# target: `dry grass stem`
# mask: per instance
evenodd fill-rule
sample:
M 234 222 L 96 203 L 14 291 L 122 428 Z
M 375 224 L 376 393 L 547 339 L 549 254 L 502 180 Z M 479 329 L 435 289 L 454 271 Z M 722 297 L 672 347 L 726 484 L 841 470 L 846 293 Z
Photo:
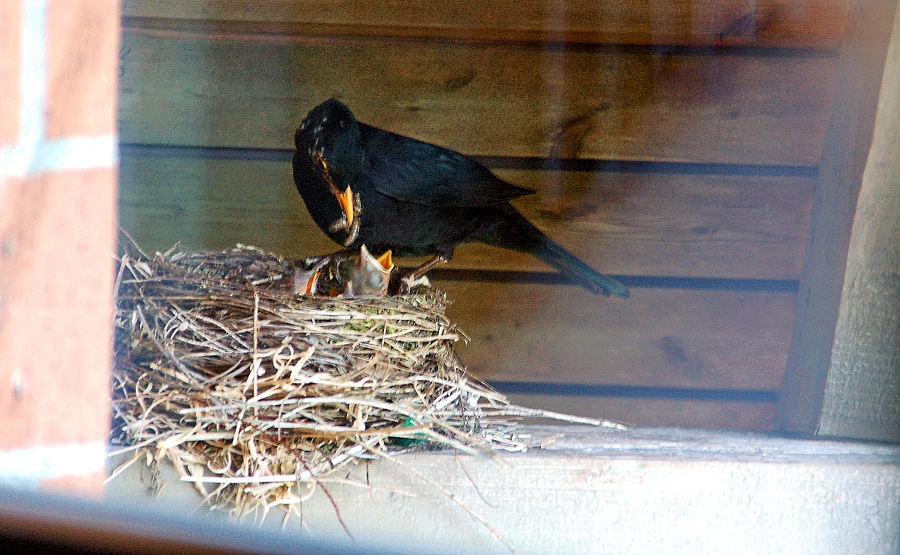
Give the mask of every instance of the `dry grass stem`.
M 128 465 L 145 456 L 152 465 L 169 458 L 183 479 L 195 483 L 211 505 L 239 516 L 277 506 L 290 507 L 311 495 L 316 486 L 344 465 L 366 458 L 381 458 L 412 449 L 451 448 L 466 452 L 523 451 L 529 444 L 513 432 L 516 418 L 548 416 L 579 422 L 600 423 L 510 405 L 506 398 L 469 375 L 452 348 L 461 334 L 445 315 L 445 295 L 431 288 L 417 288 L 412 295 L 345 298 L 306 297 L 293 294 L 294 272 L 305 270 L 304 265 L 242 246 L 220 252 L 171 251 L 154 256 L 123 254 L 117 275 L 116 350 L 114 410 L 117 423 L 115 441 L 136 453 Z

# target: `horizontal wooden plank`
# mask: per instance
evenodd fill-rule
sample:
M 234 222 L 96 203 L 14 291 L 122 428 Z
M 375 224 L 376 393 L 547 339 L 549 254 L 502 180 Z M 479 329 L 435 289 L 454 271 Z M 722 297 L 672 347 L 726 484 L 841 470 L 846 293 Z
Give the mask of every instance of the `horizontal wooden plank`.
M 333 252 L 341 248 L 319 230 L 308 214 L 294 185 L 290 162 L 271 162 L 129 156 L 121 157 L 120 174 L 120 224 L 146 251 L 164 251 L 177 242 L 190 249 L 224 249 L 239 243 L 252 245 L 280 255 L 299 258 Z
M 561 5 L 538 0 L 492 2 L 490 10 L 473 1 L 434 2 L 418 0 L 389 5 L 358 0 L 327 3 L 305 0 L 272 0 L 265 2 L 236 2 L 232 0 L 124 0 L 122 9 L 128 23 L 135 23 L 130 18 L 160 18 L 223 22 L 259 23 L 263 25 L 245 25 L 242 32 L 285 33 L 477 40 L 551 40 L 575 43 L 658 44 L 748 44 L 756 46 L 836 47 L 842 38 L 847 16 L 846 2 L 835 0 L 757 0 L 683 0 L 655 3 L 632 0 L 605 2 L 573 0 Z
M 331 96 L 339 96 L 367 123 L 476 155 L 544 157 L 558 152 L 570 158 L 645 160 L 812 166 L 818 164 L 836 60 L 832 56 L 746 55 L 726 49 L 701 53 L 634 50 L 566 51 L 470 44 L 396 43 L 359 44 L 324 40 L 303 42 L 179 39 L 130 31 L 124 35 L 120 91 L 120 138 L 130 143 L 290 148 L 294 131 L 310 108 Z
M 812 191 L 811 180 L 801 178 L 500 170 L 500 177 L 542 192 L 515 201 L 518 208 L 542 230 L 599 270 L 613 274 L 742 279 L 796 279 L 800 272 Z M 292 257 L 313 256 L 338 249 L 313 223 L 293 185 L 290 163 L 253 161 L 122 156 L 120 223 L 147 249 L 163 251 L 179 240 L 188 248 L 226 248 L 240 242 Z M 534 257 L 473 243 L 458 248 L 450 268 L 523 272 L 552 270 Z
M 472 373 L 484 380 L 725 389 L 776 390 L 781 382 L 793 322 L 794 294 L 736 291 L 633 288 L 629 300 L 600 298 L 575 286 L 431 280 L 452 301 L 446 313 L 472 341 L 457 346 L 457 351 Z
M 536 225 L 594 266 L 610 273 L 633 275 L 774 279 L 797 279 L 800 273 L 813 191 L 813 181 L 806 178 L 601 172 L 549 172 L 498 170 L 497 175 L 539 193 L 516 200 L 515 205 Z M 495 249 L 474 245 L 466 252 L 468 267 L 485 268 L 511 257 L 498 256 Z M 519 255 L 517 265 L 501 269 L 520 270 L 530 257 Z
M 744 434 L 657 430 L 605 431 L 556 426 L 521 429 L 543 447 L 520 454 L 490 457 L 459 455 L 453 452 L 411 453 L 349 467 L 336 481 L 325 480 L 302 506 L 302 517 L 285 518 L 281 511 L 271 510 L 262 523 L 246 518 L 248 538 L 262 528 L 268 532 L 266 547 L 281 553 L 279 541 L 312 539 L 377 553 L 389 544 L 405 553 L 543 553 L 550 554 L 665 553 L 675 555 L 786 553 L 808 555 L 833 552 L 873 555 L 895 554 L 900 548 L 900 449 L 896 446 L 796 440 Z M 164 486 L 159 494 L 148 488 L 143 460 L 138 462 L 108 484 L 107 499 L 112 502 L 127 502 L 168 515 L 207 515 L 196 509 L 203 497 L 166 463 L 156 476 Z M 209 519 L 196 518 L 197 529 L 208 530 Z M 140 522 L 155 523 L 151 515 Z

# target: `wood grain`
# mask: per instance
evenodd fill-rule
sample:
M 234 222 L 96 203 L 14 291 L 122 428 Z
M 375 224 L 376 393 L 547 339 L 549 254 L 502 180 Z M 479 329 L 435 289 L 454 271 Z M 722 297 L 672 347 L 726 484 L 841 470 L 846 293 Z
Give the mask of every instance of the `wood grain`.
M 660 160 L 688 162 L 812 166 L 818 163 L 828 114 L 835 59 L 830 56 L 785 55 L 755 56 L 726 50 L 692 53 L 641 50 L 555 51 L 507 46 L 387 42 L 368 45 L 327 41 L 251 41 L 172 38 L 130 31 L 124 35 L 120 98 L 120 135 L 124 142 L 135 143 L 272 148 L 291 148 L 293 133 L 309 109 L 333 95 L 342 98 L 362 121 L 474 155 L 547 157 L 564 128 L 574 120 L 583 122 L 583 137 L 573 157 L 591 159 Z
M 798 301 L 796 326 L 793 331 L 778 419 L 780 429 L 813 434 L 818 428 L 827 378 L 831 363 L 835 333 L 846 266 L 847 253 L 858 196 L 872 141 L 876 111 L 888 45 L 897 5 L 895 0 L 870 1 L 859 0 L 853 13 L 847 43 L 843 49 L 834 91 L 833 111 L 826 136 L 813 203 L 809 236 L 805 251 Z
M 551 207 L 543 205 L 540 193 L 517 200 L 515 205 L 542 230 L 599 270 L 614 274 L 739 279 L 797 279 L 799 273 L 812 193 L 811 181 L 803 178 L 504 170 L 496 173 L 516 184 L 542 191 L 554 186 L 564 192 Z M 124 155 L 121 166 L 121 224 L 148 250 L 165 250 L 178 241 L 188 248 L 225 248 L 239 243 L 252 244 L 288 257 L 313 256 L 338 249 L 312 222 L 294 186 L 289 162 L 146 157 Z M 553 271 L 534 257 L 474 243 L 458 248 L 449 268 L 522 272 Z
M 351 0 L 334 3 L 282 0 L 252 5 L 231 0 L 138 2 L 126 0 L 120 88 L 120 136 L 128 144 L 291 150 L 293 133 L 309 108 L 334 95 L 347 102 L 361 121 L 474 155 L 521 161 L 552 158 L 697 164 L 693 171 L 655 172 L 498 170 L 497 175 L 538 192 L 515 202 L 518 208 L 546 233 L 602 272 L 633 277 L 787 281 L 799 278 L 814 192 L 814 175 L 820 162 L 848 9 L 844 0 L 723 1 L 683 0 L 655 4 L 633 0 L 602 3 L 574 0 L 561 9 L 537 0 L 496 2 L 488 10 L 462 2 L 437 4 L 417 0 L 386 6 Z M 552 270 L 531 257 L 479 245 L 460 246 L 443 279 L 435 282 L 451 296 L 450 315 L 473 340 L 458 350 L 478 377 L 501 381 L 775 391 L 781 384 L 794 316 L 794 294 L 783 290 L 753 291 L 734 288 L 635 287 L 628 301 L 599 299 L 573 286 L 539 282 Z M 146 249 L 164 249 L 181 240 L 186 248 L 222 248 L 245 242 L 288 256 L 307 256 L 337 249 L 312 223 L 295 191 L 288 162 L 124 156 L 122 164 L 122 224 Z M 579 413 L 611 407 L 624 419 L 642 424 L 769 429 L 774 403 L 613 399 L 555 395 L 527 398 Z M 504 271 L 500 281 L 483 280 L 471 271 Z
M 454 282 L 434 279 L 435 286 L 445 291 L 452 302 L 446 313 L 472 341 L 456 348 L 472 373 L 485 380 L 678 387 L 693 388 L 776 389 L 781 383 L 793 317 L 794 294 L 732 291 L 633 288 L 629 300 L 599 298 L 575 286 L 553 286 L 526 283 Z
M 498 170 L 500 177 L 538 192 L 534 195 L 523 197 L 514 203 L 531 221 L 592 265 L 607 272 L 628 275 L 773 279 L 797 279 L 802 262 L 802 249 L 807 231 L 813 181 L 805 178 L 661 173 L 521 171 Z M 499 256 L 496 250 L 473 245 L 466 253 L 468 266 L 483 268 L 526 257 Z M 507 268 L 513 270 L 523 267 L 520 262 Z M 561 190 L 559 198 L 547 192 Z
M 826 383 L 819 432 L 826 435 L 900 442 L 900 217 L 900 165 L 897 155 L 900 150 L 900 74 L 895 70 L 900 64 L 900 12 L 897 13 L 886 60 L 870 152 L 863 177 L 852 228 L 843 289 L 837 321 L 831 365 Z
M 349 0 L 338 2 L 318 2 L 307 0 L 275 0 L 259 3 L 236 2 L 229 0 L 158 0 L 153 2 L 124 0 L 123 7 L 127 25 L 135 23 L 134 18 L 186 19 L 220 31 L 322 35 L 338 35 L 470 40 L 556 41 L 579 44 L 591 43 L 640 44 L 738 44 L 760 46 L 831 48 L 840 43 L 846 21 L 846 2 L 833 0 L 757 0 L 681 0 L 655 3 L 633 0 L 599 2 L 572 0 L 561 6 L 539 0 L 503 0 L 491 3 L 490 9 L 472 1 L 432 2 L 425 0 L 384 3 Z

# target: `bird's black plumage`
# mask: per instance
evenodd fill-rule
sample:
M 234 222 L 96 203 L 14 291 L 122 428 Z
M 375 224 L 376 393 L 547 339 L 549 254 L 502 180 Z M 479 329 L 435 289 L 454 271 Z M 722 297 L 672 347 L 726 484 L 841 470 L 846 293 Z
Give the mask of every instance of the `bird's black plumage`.
M 625 297 L 629 294 L 621 284 L 597 272 L 539 231 L 510 204 L 509 200 L 532 192 L 501 180 L 479 163 L 457 152 L 373 127 L 357 121 L 349 109 L 337 99 L 330 99 L 311 110 L 295 134 L 296 151 L 293 158 L 293 175 L 298 190 L 309 212 L 319 227 L 335 241 L 349 248 L 357 249 L 364 244 L 375 254 L 390 250 L 399 257 L 432 255 L 450 259 L 457 245 L 473 241 L 534 254 L 592 292 Z

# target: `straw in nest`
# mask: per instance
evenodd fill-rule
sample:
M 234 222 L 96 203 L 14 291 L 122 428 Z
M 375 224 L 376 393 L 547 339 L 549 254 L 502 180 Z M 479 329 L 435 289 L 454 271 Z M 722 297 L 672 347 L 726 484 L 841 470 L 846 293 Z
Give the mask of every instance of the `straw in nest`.
M 152 465 L 170 459 L 183 480 L 195 482 L 212 507 L 227 510 L 236 516 L 280 505 L 289 509 L 312 494 L 313 488 L 342 466 L 363 458 L 382 457 L 412 449 L 454 448 L 465 452 L 522 451 L 529 445 L 515 434 L 510 417 L 539 416 L 596 424 L 600 422 L 518 407 L 467 373 L 452 347 L 461 334 L 445 315 L 445 296 L 433 288 L 421 287 L 408 296 L 340 298 L 298 296 L 292 292 L 293 276 L 305 266 L 245 246 L 218 252 L 169 251 L 152 257 L 124 254 L 120 259 L 116 288 L 114 399 L 116 441 L 135 454 L 131 462 L 145 457 Z

